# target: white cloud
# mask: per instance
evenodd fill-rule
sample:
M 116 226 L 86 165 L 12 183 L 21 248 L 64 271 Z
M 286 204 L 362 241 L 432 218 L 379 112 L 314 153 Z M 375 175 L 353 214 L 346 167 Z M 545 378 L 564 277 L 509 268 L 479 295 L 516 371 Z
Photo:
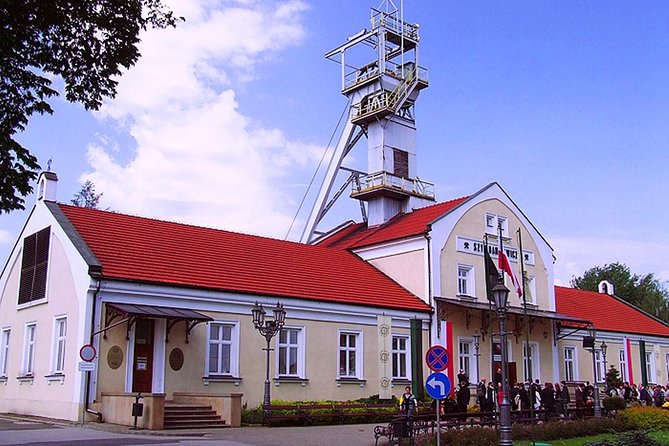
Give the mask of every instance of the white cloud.
M 7 231 L 5 230 L 0 229 L 0 245 L 8 245 L 15 242 L 14 237 L 14 236 Z
M 305 34 L 300 20 L 307 6 L 301 1 L 243 1 L 218 3 L 210 1 L 179 1 L 173 5 L 176 14 L 186 16 L 187 20 L 175 29 L 151 31 L 144 36 L 140 48 L 142 59 L 120 80 L 117 98 L 106 103 L 99 114 L 100 118 L 116 120 L 126 127 L 137 143 L 136 154 L 124 165 L 115 159 L 117 148 L 103 142 L 89 146 L 87 157 L 93 170 L 82 177 L 96 183 L 96 190 L 103 192 L 102 206 L 119 211 L 247 232 L 283 236 L 292 218 L 293 200 L 277 184 L 297 166 L 306 167 L 319 151 L 318 147 L 288 140 L 280 130 L 259 127 L 253 120 L 239 112 L 234 88 L 255 75 L 266 59 L 287 46 L 298 44 Z
M 608 234 L 600 236 L 579 237 L 573 236 L 559 236 L 550 238 L 550 242 L 554 249 L 557 260 L 555 264 L 555 275 L 557 284 L 568 286 L 570 278 L 580 276 L 589 268 L 617 262 L 623 263 L 629 267 L 632 273 L 643 275 L 653 273 L 661 281 L 669 281 L 669 271 L 665 269 L 669 262 L 669 239 L 656 238 L 652 240 L 640 240 L 627 237 L 612 237 Z

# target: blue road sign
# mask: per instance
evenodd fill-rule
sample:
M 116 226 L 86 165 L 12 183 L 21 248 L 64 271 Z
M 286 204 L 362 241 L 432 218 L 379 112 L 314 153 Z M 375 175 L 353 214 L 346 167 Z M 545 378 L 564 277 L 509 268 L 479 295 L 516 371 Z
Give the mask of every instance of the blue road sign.
M 440 372 L 434 372 L 428 376 L 425 386 L 428 394 L 433 398 L 438 399 L 442 399 L 449 395 L 451 390 L 451 383 L 449 378 L 444 374 Z
M 426 362 L 428 366 L 432 371 L 439 372 L 443 371 L 447 368 L 449 360 L 449 356 L 447 351 L 445 347 L 440 345 L 434 345 L 430 347 L 426 353 Z

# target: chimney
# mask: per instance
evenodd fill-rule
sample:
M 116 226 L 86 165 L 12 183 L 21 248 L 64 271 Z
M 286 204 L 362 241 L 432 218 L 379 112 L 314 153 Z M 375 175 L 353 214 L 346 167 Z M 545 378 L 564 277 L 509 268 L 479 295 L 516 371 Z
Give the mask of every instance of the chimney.
M 603 294 L 614 295 L 615 295 L 615 292 L 614 285 L 610 282 L 606 280 L 602 280 L 599 284 L 598 287 L 599 293 Z
M 57 196 L 56 192 L 57 188 L 57 183 L 58 179 L 56 173 L 49 171 L 44 171 L 40 173 L 38 178 L 37 197 L 37 201 L 50 201 L 55 202 Z

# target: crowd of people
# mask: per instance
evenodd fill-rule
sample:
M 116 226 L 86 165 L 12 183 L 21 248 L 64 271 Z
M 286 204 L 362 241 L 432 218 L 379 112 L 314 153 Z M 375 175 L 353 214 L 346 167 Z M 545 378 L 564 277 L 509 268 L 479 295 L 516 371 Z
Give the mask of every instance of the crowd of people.
M 543 386 L 538 378 L 533 382 L 517 383 L 509 389 L 509 400 L 512 410 L 543 410 L 547 413 L 557 415 L 567 415 L 567 409 L 572 401 L 576 408 L 580 409 L 594 406 L 595 387 L 588 381 L 576 385 L 573 391 L 573 400 L 570 389 L 565 381 L 558 383 L 545 382 Z M 665 407 L 669 408 L 669 386 L 653 385 L 635 385 L 628 382 L 623 382 L 616 386 L 606 386 L 605 395 L 623 398 L 628 404 L 637 403 L 648 406 Z M 476 386 L 475 401 L 479 408 L 480 412 L 494 412 L 499 411 L 503 396 L 502 391 L 501 376 L 496 375 L 494 381 L 488 381 L 483 377 Z M 458 385 L 456 389 L 454 398 L 442 400 L 441 413 L 466 413 L 472 401 L 471 384 L 467 375 L 461 369 L 457 376 Z M 410 415 L 416 409 L 416 401 L 411 391 L 410 387 L 406 387 L 405 392 L 400 399 L 400 404 L 403 411 Z

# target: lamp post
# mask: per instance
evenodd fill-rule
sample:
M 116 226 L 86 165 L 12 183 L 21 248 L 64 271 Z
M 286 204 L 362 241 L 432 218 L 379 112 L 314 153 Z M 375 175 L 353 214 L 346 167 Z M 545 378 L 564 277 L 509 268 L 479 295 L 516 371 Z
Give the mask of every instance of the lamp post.
M 604 340 L 600 346 L 600 349 L 602 353 L 604 366 L 604 377 L 603 377 L 605 384 L 605 393 L 609 394 L 608 393 L 609 387 L 608 389 L 607 370 L 607 359 L 606 355 L 608 347 Z
M 594 341 L 596 337 L 596 331 L 593 329 L 589 329 L 589 334 L 592 344 L 587 350 L 589 350 L 592 356 L 593 376 L 594 396 L 593 394 L 594 402 L 594 407 L 593 409 L 595 417 L 601 417 L 601 408 L 599 396 L 599 389 L 597 377 L 597 373 L 595 353 L 596 350 Z
M 479 370 L 479 359 L 480 355 L 479 352 L 481 336 L 478 330 L 476 330 L 473 336 L 473 340 L 475 351 L 476 363 L 476 367 L 477 385 L 480 380 L 481 380 Z
M 261 303 L 260 305 L 257 301 L 251 311 L 252 313 L 254 326 L 265 339 L 267 344 L 265 349 L 266 353 L 266 375 L 264 385 L 264 391 L 263 408 L 266 409 L 270 404 L 270 383 L 269 378 L 270 346 L 270 341 L 281 329 L 285 322 L 286 311 L 284 310 L 283 305 L 278 302 L 276 306 L 273 310 L 273 316 L 270 318 L 266 318 L 266 312 Z
M 511 407 L 509 399 L 508 374 L 507 339 L 506 328 L 507 308 L 509 289 L 505 287 L 500 276 L 492 291 L 493 297 L 499 320 L 502 363 L 502 401 L 500 404 L 500 435 L 499 446 L 513 446 L 511 420 Z

